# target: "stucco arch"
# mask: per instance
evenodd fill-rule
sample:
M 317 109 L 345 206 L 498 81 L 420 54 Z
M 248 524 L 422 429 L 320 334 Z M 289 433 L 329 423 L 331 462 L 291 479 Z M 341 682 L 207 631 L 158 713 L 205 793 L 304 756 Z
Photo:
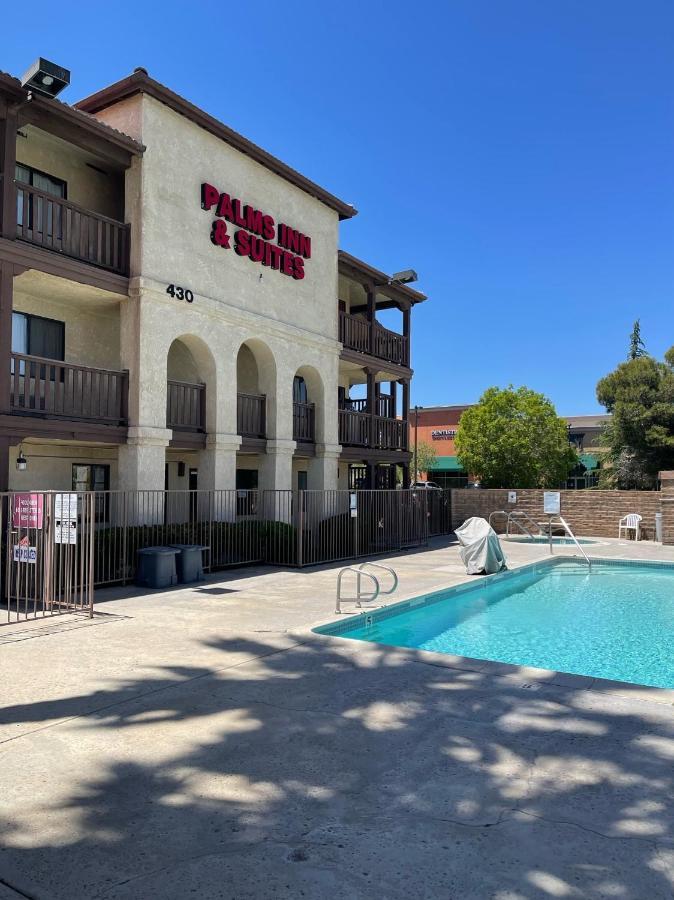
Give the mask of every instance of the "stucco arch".
M 236 393 L 263 394 L 266 398 L 266 414 L 267 438 L 275 438 L 278 433 L 278 405 L 277 398 L 278 368 L 275 354 L 271 347 L 265 342 L 257 338 L 249 337 L 240 342 L 236 356 Z
M 326 428 L 325 415 L 326 410 L 325 397 L 325 387 L 323 378 L 320 372 L 312 365 L 304 364 L 297 368 L 293 377 L 300 377 L 304 379 L 307 389 L 307 399 L 309 403 L 314 404 L 315 408 L 315 440 L 322 443 L 325 439 Z
M 206 432 L 217 432 L 218 406 L 218 375 L 215 357 L 206 341 L 201 337 L 191 333 L 177 335 L 171 340 L 166 355 L 166 381 L 178 381 L 195 384 L 200 383 L 206 385 Z

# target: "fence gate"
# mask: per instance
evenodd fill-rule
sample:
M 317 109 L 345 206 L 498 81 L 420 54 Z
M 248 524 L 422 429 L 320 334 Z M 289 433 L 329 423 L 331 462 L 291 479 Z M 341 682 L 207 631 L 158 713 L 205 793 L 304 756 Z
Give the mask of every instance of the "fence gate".
M 71 612 L 81 612 L 93 617 L 93 580 L 95 501 L 92 492 L 0 492 L 0 625 L 8 624 Z

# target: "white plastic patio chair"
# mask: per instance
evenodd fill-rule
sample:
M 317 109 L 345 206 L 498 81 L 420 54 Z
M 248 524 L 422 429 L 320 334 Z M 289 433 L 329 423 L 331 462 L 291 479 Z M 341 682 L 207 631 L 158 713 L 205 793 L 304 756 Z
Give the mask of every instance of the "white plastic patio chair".
M 623 531 L 629 539 L 629 531 L 634 530 L 635 539 L 637 542 L 640 538 L 640 525 L 642 520 L 642 516 L 638 514 L 628 514 L 621 519 L 619 523 L 619 532 L 618 537 L 621 538 Z

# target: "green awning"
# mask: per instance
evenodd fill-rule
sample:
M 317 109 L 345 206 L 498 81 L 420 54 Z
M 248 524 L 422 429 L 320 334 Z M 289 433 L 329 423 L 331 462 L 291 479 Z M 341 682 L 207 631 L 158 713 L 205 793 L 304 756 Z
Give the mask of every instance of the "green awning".
M 430 469 L 435 472 L 440 471 L 450 471 L 463 472 L 464 470 L 457 457 L 455 456 L 437 456 Z
M 587 470 L 590 470 L 599 468 L 599 461 L 597 457 L 592 454 L 587 453 L 585 454 L 579 454 L 579 460 L 582 465 L 584 465 Z

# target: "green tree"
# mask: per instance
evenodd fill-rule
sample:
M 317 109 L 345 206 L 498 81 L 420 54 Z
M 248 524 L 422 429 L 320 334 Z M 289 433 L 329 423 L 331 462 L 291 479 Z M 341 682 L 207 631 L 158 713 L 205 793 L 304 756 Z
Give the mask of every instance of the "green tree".
M 432 469 L 437 458 L 437 454 L 435 448 L 430 444 L 423 441 L 419 441 L 417 453 L 417 463 L 418 473 L 427 473 Z M 412 452 L 412 466 L 414 466 L 414 443 L 412 442 L 411 450 Z M 414 479 L 416 481 L 416 473 Z
M 640 326 L 640 321 L 638 318 L 634 323 L 630 338 L 630 347 L 627 359 L 632 360 L 646 356 L 647 356 L 645 345 L 641 337 Z
M 525 387 L 515 388 L 511 386 L 505 389 L 493 387 L 485 391 L 478 404 L 462 413 L 456 437 L 457 455 L 465 470 L 477 476 L 485 487 L 524 488 L 556 487 L 563 483 L 577 461 L 576 451 L 569 444 L 567 422 L 558 416 L 552 403 L 544 396 Z
M 597 386 L 597 399 L 613 415 L 602 436 L 602 443 L 606 449 L 605 458 L 607 463 L 602 469 L 601 486 L 628 489 L 655 488 L 659 470 L 674 468 L 674 347 L 665 353 L 665 362 L 660 362 L 649 356 L 641 355 L 618 365 L 616 369 L 600 380 Z

